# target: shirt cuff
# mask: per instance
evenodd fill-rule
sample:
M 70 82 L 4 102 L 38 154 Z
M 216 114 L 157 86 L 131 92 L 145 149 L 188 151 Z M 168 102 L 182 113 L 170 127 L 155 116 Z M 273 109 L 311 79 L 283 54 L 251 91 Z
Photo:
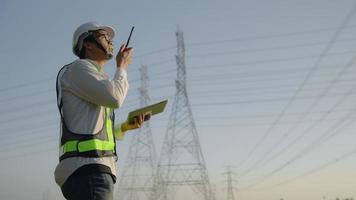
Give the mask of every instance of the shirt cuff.
M 122 124 L 120 123 L 118 124 L 116 124 L 114 128 L 115 136 L 116 140 L 123 140 L 125 135 L 125 132 L 122 132 L 121 127 Z
M 122 80 L 127 79 L 127 72 L 126 70 L 121 68 L 117 68 L 116 72 L 115 73 L 114 78 L 115 80 L 124 81 Z

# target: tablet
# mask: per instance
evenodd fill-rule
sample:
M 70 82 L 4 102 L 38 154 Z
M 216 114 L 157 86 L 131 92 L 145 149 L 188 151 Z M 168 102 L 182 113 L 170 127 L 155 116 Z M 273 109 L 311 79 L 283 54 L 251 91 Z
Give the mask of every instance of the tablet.
M 168 101 L 169 100 L 165 100 L 160 102 L 141 108 L 140 108 L 136 110 L 132 111 L 128 114 L 128 118 L 127 119 L 128 123 L 133 123 L 135 117 L 137 117 L 141 114 L 146 113 L 151 113 L 151 115 L 154 115 L 163 112 L 165 108 Z

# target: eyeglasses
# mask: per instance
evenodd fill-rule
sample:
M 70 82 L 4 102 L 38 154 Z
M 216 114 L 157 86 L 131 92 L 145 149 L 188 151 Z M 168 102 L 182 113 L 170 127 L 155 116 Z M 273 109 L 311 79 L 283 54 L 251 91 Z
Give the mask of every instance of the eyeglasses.
M 104 37 L 105 39 L 108 43 L 112 43 L 112 40 L 106 32 L 98 31 L 92 31 L 94 32 L 90 32 L 92 33 L 94 37 L 100 39 L 98 38 Z
M 112 39 L 106 34 L 99 34 L 95 36 L 97 38 L 104 37 L 105 39 L 108 43 L 112 43 Z

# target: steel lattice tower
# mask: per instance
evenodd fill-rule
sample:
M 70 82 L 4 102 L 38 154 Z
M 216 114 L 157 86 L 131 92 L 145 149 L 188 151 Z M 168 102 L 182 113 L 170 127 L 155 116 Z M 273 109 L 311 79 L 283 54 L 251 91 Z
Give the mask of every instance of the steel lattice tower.
M 234 190 L 233 183 L 233 182 L 237 182 L 233 179 L 233 173 L 230 166 L 226 166 L 227 170 L 224 174 L 226 175 L 227 189 L 227 200 L 235 200 Z
M 177 53 L 176 57 L 177 67 L 176 93 L 172 108 L 166 133 L 161 151 L 160 160 L 158 167 L 158 177 L 157 192 L 154 199 L 167 200 L 173 200 L 178 190 L 183 187 L 191 188 L 195 194 L 198 194 L 196 199 L 213 200 L 209 179 L 197 132 L 189 102 L 186 86 L 186 71 L 184 58 L 185 50 L 184 45 L 183 34 L 179 29 L 176 33 L 177 39 Z
M 156 153 L 150 126 L 149 121 L 146 121 L 143 125 L 137 132 L 133 134 L 132 142 L 131 143 L 122 173 L 118 186 L 117 200 L 148 200 L 152 197 L 157 163 L 156 160 Z M 149 81 L 147 73 L 147 67 L 142 65 L 140 69 L 141 79 L 141 87 L 139 88 L 140 96 L 140 103 L 141 107 L 147 106 L 150 100 L 147 89 Z

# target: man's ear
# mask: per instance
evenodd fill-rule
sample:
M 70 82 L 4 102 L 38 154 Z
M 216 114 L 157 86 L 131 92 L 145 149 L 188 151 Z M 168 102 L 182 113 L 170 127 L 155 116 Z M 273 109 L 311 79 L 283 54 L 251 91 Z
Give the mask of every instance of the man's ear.
M 87 49 L 92 49 L 92 47 L 91 43 L 87 42 L 84 42 L 83 45 L 84 48 Z

